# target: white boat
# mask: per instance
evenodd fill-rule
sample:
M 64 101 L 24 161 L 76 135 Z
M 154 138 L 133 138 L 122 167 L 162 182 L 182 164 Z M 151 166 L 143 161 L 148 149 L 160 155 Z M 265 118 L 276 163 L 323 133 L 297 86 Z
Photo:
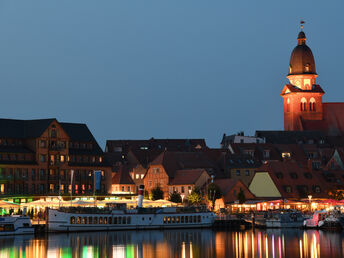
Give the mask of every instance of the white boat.
M 140 229 L 160 229 L 183 228 L 196 228 L 211 227 L 215 219 L 215 214 L 205 209 L 200 209 L 192 207 L 182 207 L 178 208 L 174 207 L 160 208 L 142 208 L 143 195 L 143 186 L 140 186 L 138 200 L 138 209 L 122 209 L 124 210 L 114 209 L 83 208 L 69 207 L 71 208 L 48 209 L 48 219 L 47 223 L 49 232 L 71 232 L 88 231 L 117 230 Z
M 190 211 L 180 208 L 170 207 L 172 208 L 143 208 L 132 210 L 112 210 L 106 211 L 95 208 L 93 209 L 79 208 L 74 211 L 49 209 L 48 216 L 48 232 L 65 232 L 113 230 L 144 229 L 156 229 L 179 228 L 195 228 L 210 227 L 213 225 L 215 217 L 214 213 L 207 211 Z
M 303 215 L 299 212 L 295 211 L 283 211 L 276 213 L 272 214 L 269 218 L 266 219 L 266 227 L 269 228 L 298 228 L 302 227 L 304 223 L 304 219 Z
M 29 234 L 34 234 L 34 228 L 31 223 L 29 216 L 13 215 L 11 216 L 0 216 L 0 236 L 14 235 Z

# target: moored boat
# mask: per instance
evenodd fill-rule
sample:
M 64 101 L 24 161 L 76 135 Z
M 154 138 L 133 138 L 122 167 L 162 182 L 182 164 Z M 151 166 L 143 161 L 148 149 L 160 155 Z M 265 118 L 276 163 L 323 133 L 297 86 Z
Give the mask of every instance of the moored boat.
M 271 216 L 266 219 L 266 227 L 269 228 L 299 228 L 303 226 L 304 222 L 304 218 L 301 212 L 295 211 L 282 211 L 277 213 L 273 213 Z
M 48 219 L 47 223 L 49 232 L 65 232 L 113 230 L 144 229 L 191 228 L 211 227 L 215 219 L 215 214 L 209 211 L 205 208 L 189 207 L 177 207 L 155 208 L 142 208 L 142 199 L 143 187 L 139 190 L 138 205 L 137 209 L 117 209 L 79 208 L 73 207 L 48 210 Z
M 34 228 L 31 223 L 29 216 L 13 215 L 11 216 L 0 216 L 0 236 L 14 235 L 27 234 L 33 234 L 34 232 Z

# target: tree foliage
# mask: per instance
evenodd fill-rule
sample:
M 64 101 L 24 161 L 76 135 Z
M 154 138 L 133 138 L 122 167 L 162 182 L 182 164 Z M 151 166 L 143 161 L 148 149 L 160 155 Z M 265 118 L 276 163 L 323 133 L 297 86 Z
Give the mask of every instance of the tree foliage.
M 201 193 L 199 188 L 195 187 L 192 191 L 190 195 L 189 194 L 188 199 L 192 204 L 196 205 L 200 205 L 198 204 L 202 203 L 203 197 Z
M 246 199 L 244 192 L 241 187 L 240 190 L 237 195 L 237 199 L 238 199 L 240 204 L 241 204 L 245 203 Z
M 209 183 L 207 194 L 208 199 L 212 202 L 212 206 L 214 210 L 216 200 L 221 198 L 222 196 L 222 192 L 218 185 L 214 184 L 216 183 L 211 183 L 210 185 Z
M 151 198 L 152 200 L 156 200 L 163 199 L 164 198 L 164 194 L 162 190 L 158 185 L 157 187 L 153 188 L 151 192 Z
M 181 203 L 182 201 L 182 199 L 180 193 L 179 193 L 175 191 L 174 192 L 170 194 L 169 199 L 169 201 L 176 203 Z
M 330 190 L 328 194 L 330 198 L 336 200 L 340 200 L 344 199 L 344 190 Z

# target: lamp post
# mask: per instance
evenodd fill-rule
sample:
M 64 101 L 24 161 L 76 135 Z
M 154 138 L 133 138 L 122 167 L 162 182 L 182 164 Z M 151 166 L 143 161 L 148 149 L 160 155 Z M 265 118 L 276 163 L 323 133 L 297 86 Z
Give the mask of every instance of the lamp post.
M 311 212 L 311 205 L 312 195 L 308 195 L 309 205 L 309 209 Z

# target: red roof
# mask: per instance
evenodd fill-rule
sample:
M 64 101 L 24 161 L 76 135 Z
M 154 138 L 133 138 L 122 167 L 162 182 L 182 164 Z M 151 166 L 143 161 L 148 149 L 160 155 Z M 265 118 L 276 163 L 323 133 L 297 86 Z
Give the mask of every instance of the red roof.
M 290 161 L 271 161 L 259 168 L 256 172 L 268 172 L 270 176 L 283 198 L 295 198 L 299 199 L 303 198 L 307 198 L 308 194 L 310 194 L 315 197 L 327 197 L 327 185 L 324 185 L 324 181 L 321 177 L 321 171 L 316 171 L 310 172 L 307 168 L 303 168 L 296 163 L 296 162 L 292 160 Z M 315 187 L 320 186 L 321 192 L 316 194 Z M 287 192 L 287 187 L 290 187 L 291 192 Z
M 203 152 L 177 152 L 165 151 L 159 155 L 155 160 L 151 162 L 151 165 L 162 165 L 170 178 L 174 177 L 177 170 L 186 169 L 193 169 L 198 168 L 209 169 L 213 170 L 216 169 L 216 165 L 212 162 L 209 159 Z
M 183 170 L 177 170 L 174 178 L 170 184 L 171 185 L 191 185 L 195 184 L 200 177 L 203 173 L 207 173 L 207 171 L 203 169 L 187 169 Z
M 122 166 L 118 169 L 120 170 L 113 176 L 112 180 L 112 184 L 131 184 L 135 185 L 135 184 L 129 174 L 129 167 L 127 166 Z
M 301 121 L 303 130 L 316 130 L 325 132 L 328 135 L 343 135 L 344 133 L 344 103 L 323 103 L 323 120 L 310 120 L 302 119 Z

